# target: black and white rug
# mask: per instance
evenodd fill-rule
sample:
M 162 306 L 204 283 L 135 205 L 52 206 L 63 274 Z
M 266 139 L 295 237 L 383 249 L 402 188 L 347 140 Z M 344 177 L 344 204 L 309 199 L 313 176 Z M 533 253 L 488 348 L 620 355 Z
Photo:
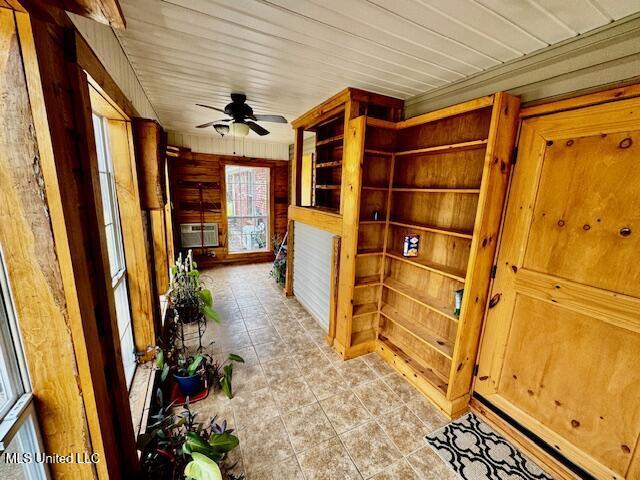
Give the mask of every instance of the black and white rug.
M 430 445 L 443 460 L 447 464 L 464 480 L 553 480 L 538 465 L 518 451 L 515 447 L 472 413 L 469 413 L 425 437 Z

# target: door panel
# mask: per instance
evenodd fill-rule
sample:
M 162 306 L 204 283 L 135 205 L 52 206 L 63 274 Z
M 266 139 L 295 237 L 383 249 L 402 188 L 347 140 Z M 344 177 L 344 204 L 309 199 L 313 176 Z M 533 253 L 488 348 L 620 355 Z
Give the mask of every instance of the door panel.
M 512 181 L 498 257 L 497 272 L 491 294 L 495 306 L 487 311 L 474 390 L 562 453 L 572 461 L 599 478 L 634 479 L 633 470 L 637 468 L 640 433 L 640 100 L 634 99 L 524 120 L 519 141 L 519 154 Z

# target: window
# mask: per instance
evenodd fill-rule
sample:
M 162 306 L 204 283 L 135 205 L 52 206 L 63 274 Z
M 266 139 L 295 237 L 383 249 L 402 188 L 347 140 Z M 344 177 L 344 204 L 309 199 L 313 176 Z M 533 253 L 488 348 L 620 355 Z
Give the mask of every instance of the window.
M 30 385 L 15 317 L 3 264 L 0 257 L 0 455 L 0 479 L 39 480 L 50 478 L 45 465 L 34 460 L 43 453 L 41 440 L 35 417 Z
M 269 250 L 269 223 L 270 201 L 269 195 L 270 183 L 270 169 L 266 167 L 248 167 L 236 165 L 226 165 L 225 170 L 228 231 L 228 249 L 230 253 L 256 252 Z
M 106 121 L 103 117 L 93 114 L 93 122 L 96 145 L 104 218 L 104 225 L 107 243 L 110 272 L 115 301 L 117 321 L 124 368 L 127 385 L 130 386 L 136 369 L 136 361 L 131 318 L 126 277 L 126 268 L 115 181 L 113 165 L 108 146 L 108 131 Z

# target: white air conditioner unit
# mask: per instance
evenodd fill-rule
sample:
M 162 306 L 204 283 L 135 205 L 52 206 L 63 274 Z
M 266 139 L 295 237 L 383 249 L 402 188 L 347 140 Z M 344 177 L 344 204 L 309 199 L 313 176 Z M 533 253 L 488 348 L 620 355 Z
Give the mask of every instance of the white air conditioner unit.
M 180 225 L 181 235 L 181 244 L 182 248 L 216 247 L 219 246 L 218 229 L 218 223 L 206 223 L 202 224 L 198 223 L 184 223 Z

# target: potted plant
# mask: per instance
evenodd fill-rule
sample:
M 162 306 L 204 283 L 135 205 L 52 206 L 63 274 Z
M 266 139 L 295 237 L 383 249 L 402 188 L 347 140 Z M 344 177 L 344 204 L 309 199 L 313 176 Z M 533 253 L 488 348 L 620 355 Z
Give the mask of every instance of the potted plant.
M 190 249 L 185 259 L 180 253 L 175 264 L 171 269 L 171 278 L 170 287 L 167 293 L 167 297 L 170 305 L 176 315 L 177 320 L 185 324 L 192 323 L 204 317 L 209 318 L 217 322 L 220 321 L 219 315 L 213 308 L 213 299 L 211 291 L 205 288 L 200 279 L 200 274 L 197 268 L 197 264 L 193 259 L 192 252 Z
M 188 397 L 194 396 L 202 392 L 205 387 L 203 381 L 206 375 L 207 369 L 207 364 L 208 360 L 206 356 L 202 354 L 198 354 L 194 356 L 189 356 L 179 355 L 173 377 L 177 383 L 182 394 Z
M 212 386 L 216 390 L 221 389 L 229 399 L 233 398 L 232 379 L 234 362 L 244 363 L 244 359 L 238 355 L 231 353 L 224 362 L 214 361 L 210 355 L 200 353 L 188 356 L 176 350 L 166 352 L 158 347 L 156 354 L 156 366 L 161 372 L 161 381 L 165 381 L 171 372 L 173 378 L 177 383 L 181 393 L 185 396 L 192 397 L 202 392 L 206 385 Z
M 233 473 L 236 464 L 229 461 L 228 454 L 239 445 L 239 440 L 227 426 L 226 421 L 217 422 L 217 416 L 201 423 L 196 420 L 198 413 L 192 413 L 188 403 L 180 414 L 172 413 L 172 405 L 164 406 L 162 392 L 158 390 L 155 401 L 160 405 L 158 412 L 150 416 L 150 423 L 145 433 L 139 435 L 137 440 L 138 448 L 141 452 L 141 462 L 146 479 L 163 480 L 186 478 L 197 480 L 241 480 L 245 476 Z

